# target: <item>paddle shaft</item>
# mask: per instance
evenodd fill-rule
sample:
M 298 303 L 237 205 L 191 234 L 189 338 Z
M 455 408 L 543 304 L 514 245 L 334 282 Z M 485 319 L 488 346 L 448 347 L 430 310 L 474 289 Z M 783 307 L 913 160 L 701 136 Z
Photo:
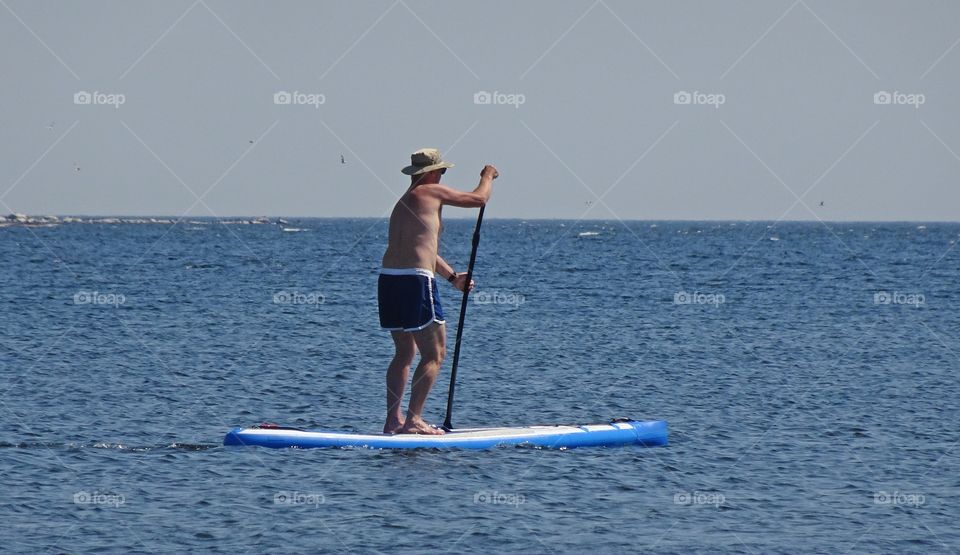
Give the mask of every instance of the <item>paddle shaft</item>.
M 455 343 L 446 411 L 443 427 L 446 431 L 452 430 L 452 411 L 457 371 L 461 346 L 462 334 L 468 302 L 471 281 L 480 238 L 480 232 L 485 206 L 484 204 L 480 209 L 472 240 L 472 249 L 467 269 L 466 280 L 461 305 Z

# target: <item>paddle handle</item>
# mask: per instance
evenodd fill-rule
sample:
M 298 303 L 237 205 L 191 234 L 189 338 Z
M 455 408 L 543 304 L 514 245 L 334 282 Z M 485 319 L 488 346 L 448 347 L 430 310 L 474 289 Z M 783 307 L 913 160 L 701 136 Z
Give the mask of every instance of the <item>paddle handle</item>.
M 452 411 L 455 389 L 457 371 L 461 346 L 462 335 L 467 307 L 471 281 L 480 239 L 480 231 L 485 208 L 484 204 L 480 208 L 472 240 L 472 249 L 467 269 L 466 280 L 461 305 L 455 343 L 446 411 L 443 429 L 447 431 L 452 430 Z

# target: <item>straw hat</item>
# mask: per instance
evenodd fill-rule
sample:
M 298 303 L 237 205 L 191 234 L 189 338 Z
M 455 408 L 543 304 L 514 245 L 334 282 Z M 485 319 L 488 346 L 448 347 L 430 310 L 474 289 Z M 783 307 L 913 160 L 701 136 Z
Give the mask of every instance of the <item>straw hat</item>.
M 439 150 L 432 148 L 424 148 L 418 150 L 411 154 L 411 164 L 400 171 L 407 175 L 418 175 L 429 172 L 434 170 L 453 167 L 454 163 L 444 162 L 441 158 L 441 154 Z

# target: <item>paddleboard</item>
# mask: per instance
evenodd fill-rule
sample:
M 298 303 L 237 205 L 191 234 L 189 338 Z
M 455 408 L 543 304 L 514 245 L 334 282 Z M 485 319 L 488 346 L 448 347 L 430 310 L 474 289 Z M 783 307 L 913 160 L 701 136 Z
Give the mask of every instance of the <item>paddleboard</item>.
M 404 449 L 432 448 L 439 449 L 485 449 L 503 445 L 523 445 L 559 449 L 598 446 L 614 446 L 629 445 L 656 446 L 667 445 L 668 431 L 666 421 L 636 421 L 628 419 L 619 419 L 610 423 L 578 426 L 540 426 L 493 428 L 473 428 L 457 429 L 440 436 L 404 434 L 366 434 L 332 431 L 313 431 L 268 425 L 246 428 L 234 428 L 224 437 L 224 446 L 258 446 L 272 448 L 339 448 Z

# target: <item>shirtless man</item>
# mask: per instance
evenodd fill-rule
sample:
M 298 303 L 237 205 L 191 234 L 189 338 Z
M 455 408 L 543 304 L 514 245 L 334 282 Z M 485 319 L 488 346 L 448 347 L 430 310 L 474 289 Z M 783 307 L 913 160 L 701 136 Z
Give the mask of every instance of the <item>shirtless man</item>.
M 378 284 L 378 301 L 381 327 L 390 331 L 395 345 L 395 354 L 387 370 L 386 379 L 387 415 L 383 433 L 443 434 L 443 430 L 428 425 L 421 417 L 427 396 L 437 377 L 445 354 L 445 322 L 434 275 L 438 274 L 449 281 L 461 292 L 467 287 L 465 274 L 459 274 L 437 254 L 441 227 L 441 212 L 444 205 L 471 208 L 483 206 L 490 199 L 492 182 L 499 174 L 491 164 L 483 167 L 479 184 L 473 192 L 461 192 L 440 184 L 441 177 L 452 164 L 443 161 L 437 149 L 421 149 L 411 154 L 411 165 L 401 171 L 411 177 L 411 185 L 397 203 L 390 217 L 388 246 L 383 258 Z M 401 404 L 411 364 L 418 349 L 421 356 L 414 375 L 408 409 L 405 420 L 401 411 Z

